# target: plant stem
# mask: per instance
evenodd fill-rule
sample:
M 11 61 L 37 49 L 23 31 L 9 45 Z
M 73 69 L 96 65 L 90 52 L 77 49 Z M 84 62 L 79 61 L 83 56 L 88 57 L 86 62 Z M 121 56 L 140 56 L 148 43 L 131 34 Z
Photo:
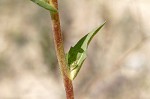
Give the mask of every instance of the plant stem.
M 65 85 L 66 97 L 68 99 L 74 99 L 73 87 L 72 82 L 69 78 L 69 71 L 67 67 L 67 63 L 65 57 L 64 48 L 62 35 L 61 31 L 60 22 L 59 16 L 59 12 L 55 12 L 57 13 L 50 13 L 51 15 L 52 22 L 53 32 L 55 48 L 56 53 L 59 64 L 60 70 L 63 77 L 64 87 Z M 49 0 L 49 4 L 50 2 L 54 7 L 58 9 L 58 1 L 56 0 Z

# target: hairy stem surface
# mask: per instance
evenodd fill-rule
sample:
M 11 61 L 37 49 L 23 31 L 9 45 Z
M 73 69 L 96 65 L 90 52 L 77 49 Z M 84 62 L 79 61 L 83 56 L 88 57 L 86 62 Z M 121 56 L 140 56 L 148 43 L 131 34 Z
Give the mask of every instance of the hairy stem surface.
M 54 39 L 55 49 L 56 53 L 60 68 L 61 74 L 62 74 L 65 88 L 66 94 L 67 99 L 74 99 L 73 87 L 72 82 L 69 78 L 69 70 L 68 70 L 66 61 L 65 57 L 64 48 L 62 35 L 61 30 L 60 24 L 59 13 L 57 12 L 55 13 L 51 12 L 53 13 L 49 13 L 51 14 L 52 24 L 54 35 L 53 33 Z M 56 0 L 49 0 L 49 4 L 50 2 L 57 10 L 58 8 L 58 1 Z

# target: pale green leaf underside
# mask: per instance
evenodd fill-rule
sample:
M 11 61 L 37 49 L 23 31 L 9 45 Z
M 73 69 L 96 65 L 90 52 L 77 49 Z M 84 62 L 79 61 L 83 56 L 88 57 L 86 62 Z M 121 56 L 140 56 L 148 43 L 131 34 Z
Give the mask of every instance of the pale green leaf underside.
M 44 0 L 30 0 L 42 7 L 50 11 L 51 12 L 57 12 L 57 9 L 55 8 L 46 1 Z
M 77 75 L 83 63 L 87 56 L 86 55 L 87 49 L 89 44 L 92 39 L 104 25 L 106 23 L 104 23 L 99 27 L 97 28 L 93 31 L 89 33 L 79 40 L 75 46 L 70 48 L 69 52 L 66 54 L 66 58 L 68 65 L 68 67 L 70 71 L 70 79 L 73 80 L 74 80 L 74 79 Z

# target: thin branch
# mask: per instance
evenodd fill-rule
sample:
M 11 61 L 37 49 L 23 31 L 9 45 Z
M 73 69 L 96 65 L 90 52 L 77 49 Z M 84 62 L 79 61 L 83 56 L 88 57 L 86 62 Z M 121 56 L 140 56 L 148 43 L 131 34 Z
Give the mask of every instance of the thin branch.
M 72 82 L 69 78 L 69 70 L 68 70 L 66 61 L 65 56 L 64 50 L 63 39 L 61 31 L 60 21 L 59 17 L 59 13 L 58 12 L 52 13 L 54 12 L 49 13 L 51 14 L 52 24 L 54 35 L 53 33 L 54 39 L 55 49 L 56 53 L 60 68 L 61 73 L 63 77 L 64 84 L 66 92 L 66 95 L 67 99 L 74 99 L 73 87 Z M 56 0 L 49 0 L 49 3 L 53 5 L 57 10 L 58 8 L 58 1 Z

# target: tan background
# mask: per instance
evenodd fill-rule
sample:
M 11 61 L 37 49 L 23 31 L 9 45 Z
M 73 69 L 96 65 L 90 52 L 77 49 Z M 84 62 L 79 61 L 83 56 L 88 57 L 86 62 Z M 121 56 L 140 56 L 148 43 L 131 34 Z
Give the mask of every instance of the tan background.
M 65 51 L 67 52 L 71 46 L 75 44 L 79 39 L 91 30 L 101 24 L 106 20 L 107 22 L 105 26 L 94 39 L 90 45 L 88 52 L 88 57 L 74 82 L 75 94 L 76 99 L 150 99 L 150 60 L 150 42 L 149 38 L 150 34 L 150 0 L 59 0 L 62 29 L 65 43 Z M 62 82 L 59 71 L 54 49 L 49 13 L 42 8 L 36 5 L 29 0 L 0 0 L 0 99 L 65 99 L 65 95 Z

